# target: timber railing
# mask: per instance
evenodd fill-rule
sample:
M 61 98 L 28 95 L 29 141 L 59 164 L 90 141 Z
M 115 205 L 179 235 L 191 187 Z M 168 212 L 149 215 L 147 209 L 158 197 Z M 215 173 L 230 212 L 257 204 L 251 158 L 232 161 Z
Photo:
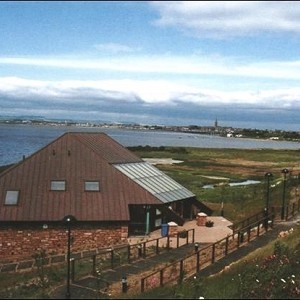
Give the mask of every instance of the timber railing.
M 172 248 L 178 248 L 184 245 L 195 243 L 195 229 L 193 228 L 185 231 L 185 237 L 180 236 L 180 232 L 176 234 L 176 243 L 171 245 L 171 235 L 143 241 L 133 244 L 112 247 L 99 250 L 97 253 L 92 253 L 84 257 L 73 257 L 71 260 L 71 278 L 74 283 L 75 280 L 77 265 L 81 262 L 85 264 L 88 273 L 97 276 L 98 273 L 108 269 L 114 269 L 114 268 L 124 264 L 128 264 L 138 260 L 148 258 L 159 254 L 165 251 L 168 251 Z
M 218 260 L 226 256 L 230 253 L 236 250 L 243 245 L 248 243 L 273 227 L 274 223 L 274 215 L 272 212 L 267 216 L 261 217 L 261 213 L 259 213 L 260 218 L 256 219 L 256 217 L 248 219 L 244 224 L 244 226 L 239 225 L 240 226 L 235 226 L 236 230 L 234 230 L 232 234 L 216 242 L 202 248 L 195 247 L 195 253 L 189 255 L 184 258 L 174 262 L 143 277 L 140 281 L 140 293 L 150 289 L 168 284 L 173 284 L 177 282 L 181 282 L 185 279 L 192 277 L 206 267 L 214 263 Z M 128 287 L 131 287 L 130 282 L 132 278 L 128 277 Z M 138 288 L 132 284 L 133 291 Z

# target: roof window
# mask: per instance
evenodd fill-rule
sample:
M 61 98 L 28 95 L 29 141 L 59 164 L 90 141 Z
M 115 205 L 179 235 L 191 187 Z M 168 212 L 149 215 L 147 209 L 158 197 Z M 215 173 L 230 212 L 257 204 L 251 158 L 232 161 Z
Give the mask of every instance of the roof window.
M 5 203 L 5 205 L 16 205 L 18 204 L 19 192 L 20 191 L 14 191 L 10 190 L 6 192 Z
M 98 191 L 100 190 L 100 186 L 99 181 L 85 181 L 85 191 Z
M 56 180 L 54 181 L 55 180 L 51 181 L 51 190 L 54 191 L 65 191 L 66 189 L 66 181 L 64 180 Z

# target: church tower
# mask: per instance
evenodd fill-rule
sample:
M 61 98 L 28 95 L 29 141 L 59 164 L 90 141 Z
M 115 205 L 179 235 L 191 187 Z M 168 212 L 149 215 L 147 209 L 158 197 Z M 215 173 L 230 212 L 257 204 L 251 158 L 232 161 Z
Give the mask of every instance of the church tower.
M 217 117 L 214 124 L 215 129 L 219 128 L 218 127 L 218 122 Z

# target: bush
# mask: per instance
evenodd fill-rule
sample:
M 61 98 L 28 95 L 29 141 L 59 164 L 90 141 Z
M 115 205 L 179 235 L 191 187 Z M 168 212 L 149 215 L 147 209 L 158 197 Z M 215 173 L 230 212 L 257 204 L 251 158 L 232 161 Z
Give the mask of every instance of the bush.
M 183 231 L 178 232 L 179 237 L 182 238 L 186 238 L 187 236 L 187 231 L 185 230 L 181 230 Z
M 208 227 L 213 227 L 214 223 L 213 221 L 209 220 L 207 222 L 206 220 L 205 226 Z

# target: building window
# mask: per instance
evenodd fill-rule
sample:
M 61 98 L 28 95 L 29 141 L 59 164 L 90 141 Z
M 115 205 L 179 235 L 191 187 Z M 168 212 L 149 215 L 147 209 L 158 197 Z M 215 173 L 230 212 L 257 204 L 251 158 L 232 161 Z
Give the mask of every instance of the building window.
M 20 191 L 8 191 L 6 192 L 5 205 L 16 205 L 18 204 L 19 192 Z
M 62 180 L 63 181 L 51 181 L 51 190 L 54 191 L 65 191 L 66 189 L 66 181 Z
M 99 191 L 100 189 L 99 181 L 85 181 L 85 191 Z

